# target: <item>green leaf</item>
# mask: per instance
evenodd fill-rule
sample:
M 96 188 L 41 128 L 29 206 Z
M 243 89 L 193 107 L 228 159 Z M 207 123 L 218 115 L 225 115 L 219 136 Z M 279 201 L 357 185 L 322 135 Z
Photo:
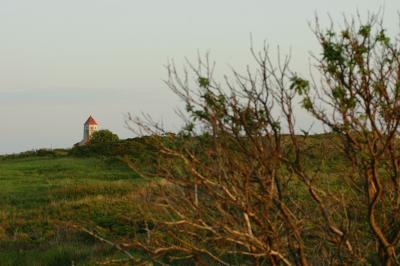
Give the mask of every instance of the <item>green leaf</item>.
M 210 83 L 208 78 L 200 77 L 198 80 L 200 87 L 205 88 L 207 88 L 208 87 Z
M 309 91 L 309 81 L 306 80 L 299 77 L 295 75 L 291 79 L 292 84 L 291 84 L 290 88 L 291 90 L 295 90 L 296 93 L 300 95 L 307 94 Z
M 345 30 L 341 32 L 342 37 L 345 39 L 350 39 L 350 34 L 348 30 Z
M 335 99 L 339 99 L 339 100 L 344 98 L 345 94 L 345 92 L 343 88 L 339 86 L 337 87 L 335 87 L 332 91 L 332 95 Z
M 369 37 L 369 36 L 371 32 L 371 25 L 363 25 L 365 26 L 361 26 L 359 32 L 360 35 L 365 38 Z
M 377 41 L 384 45 L 384 46 L 388 46 L 390 42 L 390 39 L 387 35 L 386 37 L 385 30 L 381 30 L 381 31 L 377 37 Z
M 303 107 L 307 110 L 309 111 L 310 110 L 314 107 L 313 106 L 311 99 L 308 97 L 307 97 L 303 99 Z

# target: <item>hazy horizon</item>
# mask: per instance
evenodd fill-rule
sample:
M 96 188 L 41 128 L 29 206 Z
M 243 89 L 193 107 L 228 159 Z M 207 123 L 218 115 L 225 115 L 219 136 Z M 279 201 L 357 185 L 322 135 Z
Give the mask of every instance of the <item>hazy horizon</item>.
M 166 78 L 165 65 L 168 59 L 174 59 L 179 67 L 184 61 L 185 57 L 194 60 L 198 52 L 210 52 L 212 57 L 217 63 L 217 70 L 222 73 L 227 71 L 229 65 L 241 69 L 251 62 L 249 47 L 251 33 L 256 47 L 260 47 L 265 39 L 273 47 L 280 45 L 283 52 L 292 51 L 292 67 L 299 72 L 308 68 L 310 51 L 318 52 L 318 45 L 308 25 L 317 13 L 324 25 L 328 24 L 328 12 L 334 20 L 341 24 L 343 14 L 353 15 L 358 11 L 364 18 L 368 11 L 375 12 L 380 9 L 384 10 L 385 26 L 392 32 L 397 32 L 399 26 L 398 13 L 400 2 L 395 0 L 379 1 L 375 0 L 333 1 L 324 0 L 296 1 L 233 1 L 221 0 L 187 1 L 179 0 L 161 1 L 109 0 L 62 1 L 58 0 L 0 0 L 0 31 L 2 38 L 0 45 L 0 119 L 1 126 L 0 154 L 21 152 L 30 149 L 69 147 L 83 138 L 83 122 L 92 114 L 102 129 L 109 129 L 123 138 L 133 137 L 133 133 L 124 127 L 124 114 L 129 112 L 133 114 L 148 113 L 171 129 L 177 129 L 180 123 L 174 112 L 181 101 L 161 81 Z

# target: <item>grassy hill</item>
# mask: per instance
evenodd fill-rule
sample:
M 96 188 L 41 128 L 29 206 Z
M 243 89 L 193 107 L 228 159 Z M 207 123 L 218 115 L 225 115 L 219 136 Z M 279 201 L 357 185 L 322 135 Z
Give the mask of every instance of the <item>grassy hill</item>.
M 139 239 L 145 235 L 143 218 L 140 213 L 141 204 L 145 200 L 143 195 L 148 183 L 132 171 L 118 156 L 128 154 L 145 170 L 153 169 L 156 156 L 151 148 L 144 144 L 143 140 L 137 140 L 126 140 L 106 145 L 89 145 L 66 150 L 53 151 L 43 150 L 8 156 L 0 156 L 0 265 L 39 265 L 97 265 L 102 262 L 126 258 L 123 254 L 111 246 L 101 242 L 76 227 L 80 225 L 98 233 L 110 240 Z M 341 190 L 341 185 L 332 173 L 339 174 L 346 169 L 344 158 L 338 155 L 338 150 L 330 136 L 316 135 L 306 139 L 307 155 L 305 165 L 312 171 L 320 171 L 321 182 L 335 190 Z M 308 198 L 298 189 L 300 200 L 306 204 Z M 193 141 L 204 148 L 198 139 Z
M 0 158 L 0 265 L 72 265 L 93 265 L 97 262 L 107 259 L 117 258 L 121 255 L 110 247 L 77 230 L 72 226 L 76 223 L 86 225 L 92 228 L 101 227 L 105 234 L 109 233 L 113 236 L 132 234 L 136 234 L 139 229 L 131 224 L 136 221 L 140 222 L 140 218 L 135 210 L 138 194 L 145 183 L 122 162 L 116 159 L 93 157 L 49 156 L 26 155 Z M 120 217 L 122 212 L 127 217 Z

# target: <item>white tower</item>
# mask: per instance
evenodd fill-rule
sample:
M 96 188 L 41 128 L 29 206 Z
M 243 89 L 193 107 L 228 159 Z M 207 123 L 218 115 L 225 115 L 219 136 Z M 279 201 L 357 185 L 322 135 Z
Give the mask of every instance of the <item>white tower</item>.
M 93 133 L 97 130 L 97 126 L 98 126 L 96 121 L 95 120 L 92 116 L 89 116 L 89 117 L 84 124 L 84 132 L 82 144 L 87 144 L 89 140 Z

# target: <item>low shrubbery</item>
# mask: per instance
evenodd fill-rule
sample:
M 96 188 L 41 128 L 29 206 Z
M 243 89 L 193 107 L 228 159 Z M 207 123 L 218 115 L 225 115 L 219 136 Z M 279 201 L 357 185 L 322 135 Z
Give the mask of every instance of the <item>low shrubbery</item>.
M 11 154 L 3 155 L 0 156 L 0 160 L 3 159 L 21 158 L 38 157 L 60 157 L 69 155 L 70 150 L 68 149 L 47 149 L 44 148 L 40 149 L 32 150 L 15 154 Z

